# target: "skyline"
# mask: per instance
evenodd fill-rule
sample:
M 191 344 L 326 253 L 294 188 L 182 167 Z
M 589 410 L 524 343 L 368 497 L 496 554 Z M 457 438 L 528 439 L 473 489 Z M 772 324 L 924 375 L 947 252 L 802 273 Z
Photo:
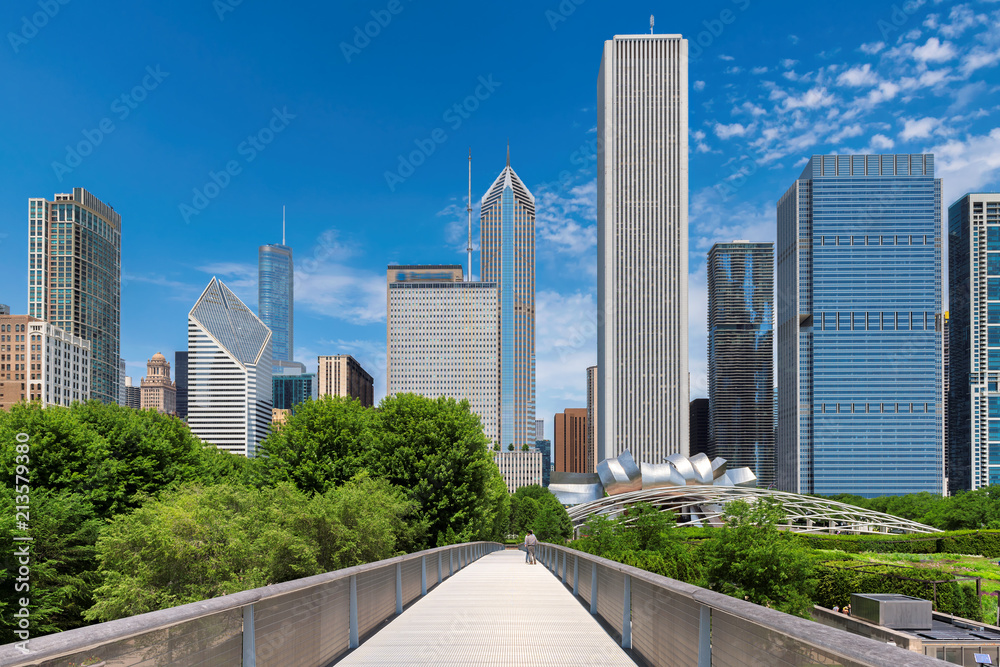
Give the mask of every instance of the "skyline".
M 122 348 L 129 376 L 139 377 L 152 353 L 186 349 L 185 312 L 216 273 L 248 304 L 256 308 L 256 247 L 278 241 L 279 206 L 288 203 L 289 244 L 298 253 L 298 358 L 314 371 L 317 354 L 353 354 L 376 379 L 376 400 L 384 393 L 385 284 L 381 270 L 388 263 L 465 263 L 467 150 L 473 146 L 473 192 L 483 192 L 501 166 L 508 136 L 525 185 L 538 197 L 537 415 L 547 420 L 564 408 L 586 406 L 585 370 L 596 362 L 595 99 L 601 44 L 615 34 L 646 32 L 647 9 L 622 10 L 585 3 L 563 17 L 555 3 L 477 22 L 476 34 L 457 34 L 449 26 L 458 5 L 427 7 L 408 3 L 350 62 L 340 46 L 386 5 L 319 8 L 315 15 L 333 26 L 328 44 L 298 33 L 297 16 L 241 4 L 219 16 L 209 3 L 183 2 L 171 7 L 137 7 L 125 18 L 86 12 L 69 3 L 27 42 L 2 49 L 7 99 L 30 99 L 43 91 L 59 91 L 70 104 L 15 104 L 1 111 L 9 129 L 7 177 L 0 186 L 0 261 L 12 271 L 0 297 L 16 313 L 27 313 L 27 199 L 83 186 L 123 216 Z M 998 190 L 1000 131 L 996 127 L 1000 8 L 994 3 L 911 3 L 912 12 L 893 17 L 893 3 L 815 8 L 809 21 L 777 4 L 765 8 L 742 0 L 687 8 L 657 22 L 658 32 L 710 37 L 691 64 L 691 173 L 689 327 L 692 397 L 705 396 L 706 254 L 713 241 L 775 241 L 775 202 L 810 155 L 832 152 L 934 152 L 944 185 L 944 208 L 967 191 Z M 392 191 L 384 174 L 407 171 L 396 156 L 422 147 L 434 150 Z M 218 181 L 228 183 L 185 223 L 179 208 Z M 4 7 L 0 23 L 15 33 L 37 4 Z M 531 52 L 532 64 L 503 47 L 512 34 L 547 45 Z M 65 145 L 95 139 L 92 153 L 70 168 Z M 259 49 L 266 33 L 293 45 L 284 51 Z M 78 32 L 90 33 L 97 46 L 78 51 L 69 45 Z M 178 266 L 150 263 L 152 248 Z M 154 34 L 126 29 L 138 23 L 157 27 Z M 301 76 L 293 72 L 303 57 L 311 62 Z M 463 119 L 455 104 L 478 107 Z M 722 24 L 721 11 L 730 9 L 734 21 Z M 455 59 L 457 51 L 486 55 Z

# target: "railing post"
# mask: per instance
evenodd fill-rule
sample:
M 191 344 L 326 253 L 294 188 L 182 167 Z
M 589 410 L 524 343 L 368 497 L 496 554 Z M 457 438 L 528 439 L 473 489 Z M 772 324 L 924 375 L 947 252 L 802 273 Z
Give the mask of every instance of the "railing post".
M 442 572 L 442 564 L 443 556 L 442 552 L 438 552 L 437 575 L 438 575 L 437 582 L 439 585 L 443 581 Z
M 252 604 L 243 608 L 243 646 L 242 663 L 243 667 L 255 667 L 255 642 L 254 609 Z
M 622 647 L 625 649 L 631 649 L 632 642 L 631 633 L 631 580 L 630 576 L 626 574 L 624 578 L 623 611 L 622 626 Z
M 592 576 L 590 610 L 591 615 L 597 615 L 598 582 L 597 569 L 597 564 L 592 562 Z
M 454 572 L 454 549 L 449 549 L 449 577 L 453 576 Z
M 573 592 L 574 596 L 578 596 L 579 576 L 579 558 L 575 554 L 574 559 L 574 575 Z
M 358 618 L 357 595 L 357 588 L 356 575 L 352 575 L 350 579 L 349 626 L 349 648 L 353 649 L 359 647 Z
M 402 613 L 403 600 L 402 591 L 402 584 L 401 563 L 396 563 L 396 613 L 397 615 Z
M 427 593 L 427 587 L 426 564 L 426 554 L 421 559 L 421 596 L 425 596 Z
M 562 582 L 564 585 L 567 583 L 568 569 L 568 554 L 565 552 L 563 552 L 562 575 Z
M 711 667 L 712 660 L 711 651 L 711 608 L 702 604 L 700 608 L 698 667 Z

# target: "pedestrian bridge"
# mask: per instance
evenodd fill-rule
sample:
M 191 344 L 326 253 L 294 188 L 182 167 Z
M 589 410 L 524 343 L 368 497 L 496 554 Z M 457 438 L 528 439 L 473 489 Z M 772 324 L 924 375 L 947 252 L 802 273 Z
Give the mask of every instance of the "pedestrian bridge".
M 433 549 L 374 563 L 34 639 L 26 655 L 12 645 L 0 647 L 0 665 L 15 667 L 66 667 L 89 663 L 104 667 L 201 666 L 320 667 L 328 665 L 569 665 L 786 666 L 826 665 L 894 667 L 944 664 L 937 660 L 564 547 L 539 544 L 539 565 L 525 565 L 524 553 L 482 542 Z

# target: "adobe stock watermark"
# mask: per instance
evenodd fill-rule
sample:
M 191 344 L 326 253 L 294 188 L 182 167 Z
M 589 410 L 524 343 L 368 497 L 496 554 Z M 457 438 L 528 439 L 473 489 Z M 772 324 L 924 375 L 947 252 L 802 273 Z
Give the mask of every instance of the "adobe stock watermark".
M 550 26 L 551 30 L 555 31 L 561 23 L 565 22 L 576 10 L 581 5 L 587 0 L 562 0 L 555 9 L 549 9 L 545 11 L 544 15 Z
M 925 0 L 910 0 L 900 6 L 897 4 L 892 4 L 889 20 L 881 19 L 877 21 L 876 26 L 878 28 L 883 39 L 887 40 L 889 35 L 894 32 L 898 32 L 921 7 L 925 4 Z
M 438 146 L 446 142 L 449 137 L 444 128 L 438 127 L 429 133 L 427 137 L 413 140 L 416 148 L 408 153 L 398 155 L 398 163 L 395 171 L 385 171 L 384 177 L 391 192 L 395 192 L 396 187 L 406 181 L 436 151 Z M 478 84 L 472 93 L 449 107 L 442 113 L 442 119 L 452 131 L 457 131 L 480 106 L 482 102 L 488 100 L 503 83 L 493 80 L 493 74 L 478 77 Z
M 711 19 L 703 20 L 702 25 L 706 28 L 692 37 L 688 37 L 689 59 L 696 60 L 724 33 L 725 27 L 734 23 L 739 15 L 732 10 L 727 8 L 720 11 L 718 17 Z M 744 12 L 751 6 L 751 0 L 730 0 L 740 12 Z
M 29 534 L 30 510 L 30 476 L 29 472 L 30 456 L 29 434 L 21 432 L 16 434 L 14 478 L 13 487 L 15 494 L 15 531 L 22 534 L 13 536 L 13 558 L 16 562 L 17 570 L 11 572 L 14 583 L 14 592 L 23 594 L 12 607 L 18 609 L 12 613 L 14 627 L 13 632 L 21 641 L 15 643 L 15 648 L 25 654 L 30 652 L 28 646 L 31 635 L 31 628 L 30 593 L 31 571 L 31 543 L 33 539 Z
M 102 144 L 106 136 L 115 131 L 116 127 L 113 118 L 108 116 L 100 120 L 94 128 L 82 130 L 83 139 L 72 145 L 66 145 L 66 154 L 62 162 L 56 161 L 52 162 L 52 167 L 59 182 L 63 181 L 64 176 L 71 173 L 82 164 L 84 158 L 92 154 L 97 147 Z M 139 83 L 130 90 L 115 98 L 110 105 L 110 112 L 116 116 L 119 121 L 124 121 L 170 74 L 161 70 L 161 66 L 146 66 L 146 74 Z
M 233 12 L 238 6 L 242 4 L 243 0 L 213 0 L 212 6 L 221 22 L 225 20 L 227 14 Z
M 275 140 L 276 136 L 285 130 L 296 115 L 291 113 L 284 107 L 280 110 L 275 107 L 272 111 L 272 117 L 262 128 L 247 137 L 236 148 L 236 152 L 243 159 L 229 159 L 218 172 L 209 170 L 208 179 L 203 186 L 193 188 L 193 195 L 190 203 L 185 202 L 179 203 L 179 212 L 185 223 L 189 224 L 194 216 L 198 215 L 207 208 L 211 201 L 218 197 L 224 189 L 228 187 L 234 177 L 242 173 L 244 164 L 250 164 Z
M 348 64 L 377 38 L 390 24 L 394 17 L 402 13 L 405 8 L 402 0 L 389 0 L 384 9 L 371 10 L 369 15 L 373 18 L 362 25 L 355 25 L 351 42 L 343 41 L 338 45 Z
M 48 25 L 49 21 L 61 12 L 61 7 L 69 4 L 70 0 L 39 0 L 37 4 L 40 10 L 29 16 L 22 16 L 20 30 L 16 33 L 12 31 L 7 33 L 7 38 L 15 54 L 19 53 L 20 48 L 25 45 L 38 34 L 41 29 Z

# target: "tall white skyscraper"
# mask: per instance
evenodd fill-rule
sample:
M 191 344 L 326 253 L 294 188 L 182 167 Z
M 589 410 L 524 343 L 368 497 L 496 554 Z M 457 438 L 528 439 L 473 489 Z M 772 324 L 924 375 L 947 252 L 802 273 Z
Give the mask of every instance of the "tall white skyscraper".
M 500 304 L 500 445 L 534 445 L 535 439 L 535 199 L 511 167 L 508 148 L 507 164 L 481 200 L 481 278 L 498 284 Z
M 598 234 L 598 452 L 613 458 L 628 448 L 638 462 L 660 462 L 670 453 L 688 454 L 688 42 L 679 35 L 621 35 L 605 42 L 597 88 L 598 106 L 598 177 L 597 200 Z
M 462 265 L 392 265 L 387 271 L 387 394 L 413 393 L 431 398 L 445 397 L 469 401 L 471 410 L 481 418 L 487 440 L 495 444 L 499 439 L 499 379 L 498 292 L 496 283 L 463 281 Z
M 240 299 L 220 281 L 214 277 L 188 315 L 188 423 L 192 432 L 204 441 L 231 452 L 255 457 L 259 445 L 268 434 L 272 417 L 272 333 Z

